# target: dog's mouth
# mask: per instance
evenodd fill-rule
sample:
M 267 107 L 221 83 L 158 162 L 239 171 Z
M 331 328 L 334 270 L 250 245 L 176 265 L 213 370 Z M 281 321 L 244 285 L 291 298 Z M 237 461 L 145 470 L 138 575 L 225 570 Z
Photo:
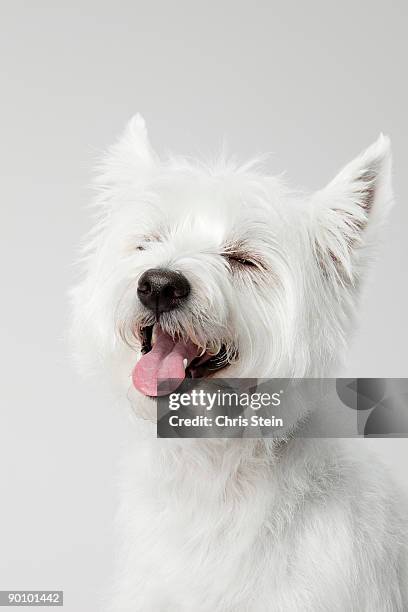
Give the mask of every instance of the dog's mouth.
M 185 378 L 205 378 L 213 375 L 218 371 L 228 366 L 230 362 L 228 356 L 226 345 L 222 344 L 220 350 L 215 354 L 206 351 L 194 344 L 192 340 L 186 340 L 180 337 L 175 338 L 162 329 L 160 325 L 156 324 L 143 327 L 140 331 L 141 347 L 142 356 L 138 361 L 132 372 L 132 378 L 135 388 L 147 396 L 153 397 L 167 395 L 177 389 Z

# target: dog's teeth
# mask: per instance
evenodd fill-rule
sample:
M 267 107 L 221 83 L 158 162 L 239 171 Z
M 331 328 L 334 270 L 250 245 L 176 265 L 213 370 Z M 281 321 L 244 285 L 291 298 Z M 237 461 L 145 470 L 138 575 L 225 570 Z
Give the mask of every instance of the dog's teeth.
M 157 327 L 155 324 L 152 331 L 151 345 L 153 346 L 157 338 Z
M 187 368 L 188 362 L 187 358 L 185 358 L 183 360 L 183 364 L 185 370 Z

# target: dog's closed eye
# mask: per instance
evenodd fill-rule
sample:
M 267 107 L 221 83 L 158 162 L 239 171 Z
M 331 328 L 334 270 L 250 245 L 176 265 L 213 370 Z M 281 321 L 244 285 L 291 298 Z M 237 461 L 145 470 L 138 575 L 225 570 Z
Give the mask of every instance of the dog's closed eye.
M 237 271 L 244 270 L 252 271 L 261 270 L 265 268 L 261 261 L 257 259 L 254 255 L 246 251 L 236 251 L 231 249 L 227 249 L 221 254 L 228 262 L 232 271 Z
M 259 266 L 259 265 L 256 261 L 245 255 L 225 253 L 223 255 L 233 267 L 238 265 L 244 267 L 250 267 L 255 268 Z
M 160 242 L 162 241 L 161 237 L 157 234 L 151 234 L 153 235 L 143 236 L 140 240 L 133 248 L 137 251 L 144 251 L 148 248 L 149 244 L 149 243 Z

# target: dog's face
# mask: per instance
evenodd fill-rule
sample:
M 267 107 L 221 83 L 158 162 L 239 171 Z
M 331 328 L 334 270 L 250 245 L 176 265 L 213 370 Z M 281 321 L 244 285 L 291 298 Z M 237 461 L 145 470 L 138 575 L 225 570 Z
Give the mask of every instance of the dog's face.
M 162 164 L 150 148 L 143 120 L 138 116 L 132 120 L 121 140 L 113 147 L 102 166 L 99 180 L 101 216 L 88 244 L 85 279 L 74 292 L 75 332 L 84 354 L 93 361 L 103 360 L 118 372 L 126 385 L 132 376 L 134 386 L 144 395 L 155 396 L 159 379 L 173 379 L 172 388 L 186 376 L 267 377 L 313 376 L 326 374 L 341 353 L 355 303 L 357 290 L 366 261 L 377 241 L 378 230 L 391 201 L 389 142 L 383 137 L 347 167 L 323 190 L 309 197 L 291 193 L 276 179 L 262 175 L 251 166 L 235 167 L 222 161 L 211 169 L 176 158 Z

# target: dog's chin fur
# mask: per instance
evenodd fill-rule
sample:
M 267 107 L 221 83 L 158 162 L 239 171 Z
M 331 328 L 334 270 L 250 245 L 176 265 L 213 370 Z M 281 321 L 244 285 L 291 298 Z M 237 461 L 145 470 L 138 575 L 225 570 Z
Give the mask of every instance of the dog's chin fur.
M 345 350 L 364 274 L 377 246 L 383 222 L 391 205 L 391 158 L 388 138 L 382 137 L 338 174 L 328 186 L 311 196 L 290 192 L 279 180 L 263 175 L 256 163 L 239 166 L 222 158 L 208 167 L 175 157 L 161 162 L 150 146 L 143 119 L 137 115 L 100 165 L 97 181 L 97 221 L 83 252 L 83 279 L 72 293 L 74 309 L 73 334 L 76 358 L 84 370 L 103 370 L 130 400 L 135 414 L 129 450 L 123 465 L 123 497 L 119 516 L 123 538 L 112 608 L 114 612 L 364 612 L 407 611 L 407 516 L 399 494 L 372 457 L 359 457 L 356 444 L 310 439 L 254 440 L 157 440 L 155 434 L 155 403 L 130 386 L 130 374 L 141 354 L 140 332 L 153 318 L 137 299 L 137 281 L 148 268 L 166 268 L 183 273 L 192 288 L 185 306 L 160 316 L 160 326 L 171 336 L 193 341 L 199 351 L 215 354 L 225 347 L 226 367 L 213 375 L 224 377 L 310 377 L 334 375 Z

